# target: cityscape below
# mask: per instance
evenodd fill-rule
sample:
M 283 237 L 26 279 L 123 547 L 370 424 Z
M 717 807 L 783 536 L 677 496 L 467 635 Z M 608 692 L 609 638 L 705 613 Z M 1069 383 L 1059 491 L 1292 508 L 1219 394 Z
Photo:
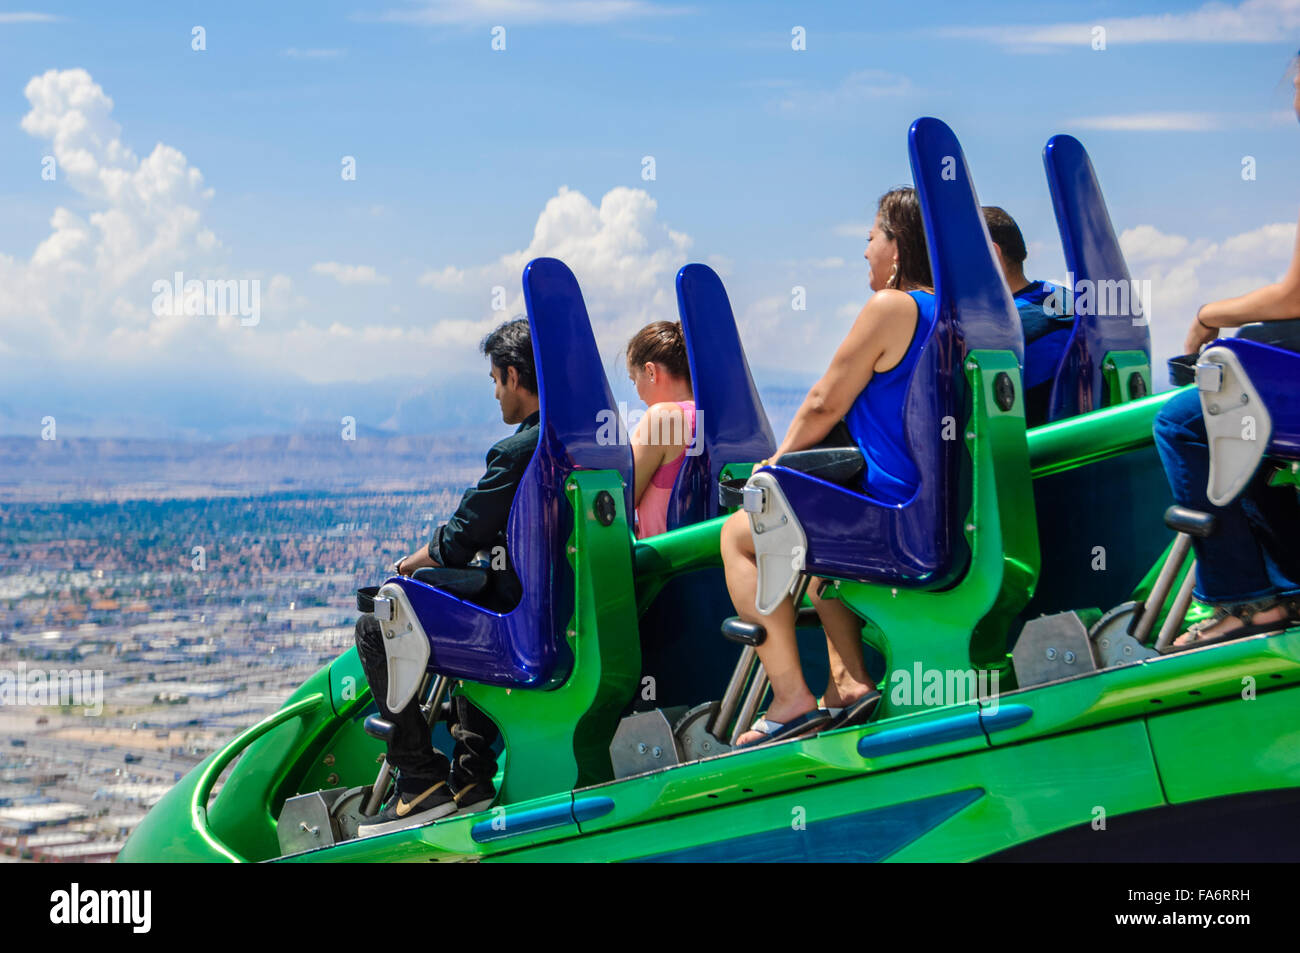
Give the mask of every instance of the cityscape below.
M 0 861 L 71 862 L 111 861 L 144 815 L 173 784 L 232 737 L 280 707 L 298 685 L 353 644 L 356 588 L 382 579 L 390 562 L 428 540 L 482 471 L 484 453 L 503 427 L 495 421 L 480 433 L 459 432 L 443 437 L 358 434 L 354 441 L 327 434 L 263 436 L 230 443 L 161 440 L 0 438 Z M 774 424 L 786 425 L 803 394 L 783 388 L 767 396 Z M 81 692 L 50 698 L 39 686 L 70 685 Z

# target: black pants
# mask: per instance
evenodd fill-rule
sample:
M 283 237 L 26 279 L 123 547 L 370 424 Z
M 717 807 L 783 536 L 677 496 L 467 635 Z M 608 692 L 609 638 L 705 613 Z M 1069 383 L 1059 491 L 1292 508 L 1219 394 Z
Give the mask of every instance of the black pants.
M 394 724 L 395 728 L 388 745 L 388 761 L 398 771 L 404 787 L 427 786 L 450 777 L 451 787 L 456 790 L 481 782 L 490 784 L 497 770 L 497 761 L 492 747 L 500 734 L 494 722 L 461 695 L 453 697 L 449 729 L 455 743 L 451 765 L 443 753 L 432 747 L 430 728 L 421 712 L 418 699 L 412 699 L 401 713 L 390 712 L 386 704 L 387 680 L 386 658 L 381 627 L 373 615 L 359 617 L 356 627 L 356 643 L 361 663 L 382 717 Z

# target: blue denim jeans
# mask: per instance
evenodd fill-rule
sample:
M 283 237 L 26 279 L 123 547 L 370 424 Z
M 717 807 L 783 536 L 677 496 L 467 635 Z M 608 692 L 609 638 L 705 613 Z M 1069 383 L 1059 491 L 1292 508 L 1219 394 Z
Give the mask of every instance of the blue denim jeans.
M 1239 496 L 1225 507 L 1215 507 L 1207 498 L 1209 462 L 1208 442 L 1198 391 L 1190 389 L 1170 399 L 1154 421 L 1154 437 L 1176 504 L 1213 514 L 1217 523 L 1215 534 L 1206 539 L 1192 539 L 1198 567 L 1195 597 L 1206 604 L 1233 604 L 1300 592 L 1300 511 L 1294 487 L 1268 487 L 1269 466 L 1263 464 Z

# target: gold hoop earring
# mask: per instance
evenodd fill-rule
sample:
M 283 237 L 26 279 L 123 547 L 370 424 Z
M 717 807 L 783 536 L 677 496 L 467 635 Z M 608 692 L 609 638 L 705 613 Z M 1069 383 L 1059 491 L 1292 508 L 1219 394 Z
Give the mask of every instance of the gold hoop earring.
M 898 280 L 898 266 L 897 262 L 894 262 L 892 268 L 891 274 L 887 283 L 887 287 L 892 288 L 897 288 Z

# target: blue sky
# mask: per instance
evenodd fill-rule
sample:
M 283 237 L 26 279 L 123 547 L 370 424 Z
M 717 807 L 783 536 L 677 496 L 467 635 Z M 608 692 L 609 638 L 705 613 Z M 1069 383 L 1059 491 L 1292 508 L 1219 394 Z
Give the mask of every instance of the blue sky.
M 135 3 L 120 11 L 89 3 L 0 5 L 0 375 L 0 433 L 36 433 L 42 414 L 62 415 L 74 432 L 223 434 L 299 426 L 350 411 L 370 425 L 431 430 L 441 421 L 467 425 L 447 405 L 479 413 L 482 395 L 458 402 L 465 375 L 481 376 L 472 344 L 502 315 L 489 305 L 495 285 L 518 307 L 519 265 L 535 252 L 569 260 L 585 290 L 608 370 L 624 398 L 617 347 L 641 322 L 676 316 L 671 277 L 687 260 L 709 261 L 724 277 L 761 383 L 806 383 L 820 370 L 868 293 L 861 247 L 877 195 L 908 180 L 905 129 L 919 115 L 943 117 L 961 138 L 982 201 L 1005 206 L 1023 225 L 1034 275 L 1057 278 L 1064 271 L 1041 163 L 1042 144 L 1057 131 L 1077 134 L 1090 150 L 1135 277 L 1153 280 L 1156 348 L 1170 352 L 1199 302 L 1278 277 L 1290 253 L 1300 192 L 1286 67 L 1300 40 L 1300 0 L 1248 0 L 1242 3 L 911 3 L 892 12 L 877 4 L 476 1 L 456 3 Z M 152 283 L 179 270 L 191 277 L 261 281 L 259 324 L 151 313 Z M 808 288 L 808 311 L 790 310 L 792 286 Z M 60 158 L 54 182 L 40 177 L 45 155 Z M 340 177 L 343 156 L 356 158 L 356 180 Z M 791 49 L 792 27 L 806 29 L 806 50 Z M 1242 157 L 1255 157 L 1256 179 L 1242 180 Z M 1105 27 L 1106 49 L 1092 49 L 1093 26 Z M 642 179 L 643 156 L 655 157 L 655 180 Z M 203 27 L 206 50 L 192 50 L 192 27 Z M 496 25 L 505 26 L 505 50 L 490 48 Z

